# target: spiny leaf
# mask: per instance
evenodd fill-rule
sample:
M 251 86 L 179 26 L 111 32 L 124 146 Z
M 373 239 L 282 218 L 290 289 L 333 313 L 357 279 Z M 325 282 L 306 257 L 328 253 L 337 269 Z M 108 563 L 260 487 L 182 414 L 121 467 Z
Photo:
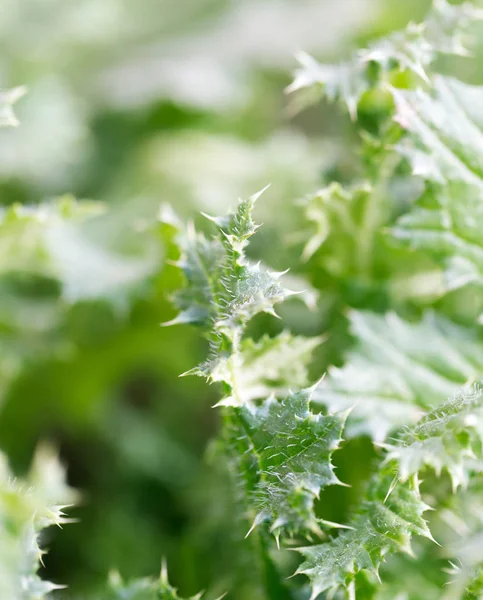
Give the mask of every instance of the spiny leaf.
M 176 293 L 175 302 L 181 312 L 167 325 L 181 323 L 190 323 L 209 328 L 218 317 L 221 310 L 219 303 L 223 296 L 223 290 L 219 276 L 225 260 L 225 251 L 219 239 L 207 240 L 203 234 L 196 232 L 194 226 L 190 224 L 179 242 L 182 254 L 176 265 L 181 268 L 186 278 L 186 286 Z
M 480 107 L 483 96 L 483 88 L 461 82 L 453 78 L 436 75 L 432 77 L 429 89 L 420 88 L 413 90 L 392 89 L 396 105 L 395 119 L 408 134 L 397 148 L 410 159 L 415 173 L 427 179 L 444 184 L 455 181 L 478 187 L 482 186 L 483 168 L 482 150 L 483 140 L 483 112 Z
M 244 407 L 239 410 L 241 424 L 239 435 L 247 437 L 249 452 L 253 458 L 257 480 L 251 492 L 251 499 L 257 512 L 254 523 L 269 522 L 271 530 L 277 538 L 282 532 L 291 535 L 301 532 L 319 532 L 320 524 L 314 513 L 314 502 L 323 487 L 340 483 L 335 474 L 331 459 L 332 454 L 339 447 L 346 414 L 334 415 L 313 414 L 309 408 L 311 389 L 292 393 L 281 401 L 271 398 L 257 407 Z
M 0 91 L 0 127 L 7 126 L 18 126 L 18 121 L 13 110 L 13 106 L 17 100 L 26 94 L 26 88 L 22 87 L 17 87 L 12 89 Z
M 417 478 L 397 486 L 386 499 L 387 492 L 390 488 L 393 477 L 392 471 L 380 471 L 374 478 L 368 490 L 367 495 L 356 517 L 351 523 L 352 529 L 343 532 L 328 543 L 297 549 L 306 559 L 296 572 L 308 576 L 311 582 L 312 592 L 311 599 L 315 600 L 324 592 L 336 593 L 339 589 L 345 589 L 351 599 L 356 597 L 355 588 L 355 577 L 359 572 L 364 571 L 378 578 L 379 567 L 389 553 L 400 552 L 411 554 L 410 539 L 414 535 L 432 538 L 423 514 L 429 508 L 420 498 Z
M 436 515 L 436 523 L 439 527 L 438 537 L 443 543 L 443 556 L 449 560 L 449 568 L 445 570 L 450 575 L 444 600 L 456 600 L 460 598 L 475 600 L 483 594 L 483 587 L 481 550 L 483 539 L 483 480 L 481 476 L 481 462 L 474 461 L 475 470 L 467 488 L 460 488 L 457 494 L 451 494 Z
M 396 443 L 383 446 L 388 450 L 387 461 L 395 460 L 398 464 L 398 477 L 404 481 L 411 475 L 417 473 L 424 467 L 431 467 L 439 476 L 444 469 L 451 477 L 454 492 L 460 486 L 466 487 L 469 480 L 469 472 L 481 451 L 481 445 L 483 441 L 483 392 L 478 385 L 472 391 L 464 393 L 425 416 L 415 426 L 398 436 Z
M 336 276 L 345 276 L 353 272 L 367 274 L 371 266 L 375 232 L 384 222 L 384 211 L 376 211 L 375 215 L 369 214 L 369 210 L 373 189 L 368 185 L 361 185 L 351 189 L 344 189 L 340 184 L 334 183 L 328 187 L 321 190 L 306 202 L 305 211 L 307 219 L 314 224 L 315 232 L 310 236 L 303 253 L 303 258 L 306 260 L 327 243 L 329 250 L 323 255 L 324 267 Z
M 38 538 L 41 530 L 52 525 L 61 525 L 68 522 L 63 511 L 66 505 L 70 505 L 76 498 L 76 494 L 65 484 L 63 469 L 50 449 L 43 447 L 36 456 L 30 477 L 27 481 L 21 481 L 13 478 L 4 457 L 0 457 L 0 597 L 12 600 L 43 600 L 52 591 L 61 587 L 41 579 L 37 573 L 40 566 L 43 552 L 39 546 Z
M 220 235 L 208 241 L 204 235 L 195 231 L 194 226 L 190 225 L 179 237 L 181 256 L 177 264 L 184 272 L 188 284 L 175 296 L 175 301 L 182 312 L 169 324 L 189 322 L 200 325 L 209 330 L 213 330 L 216 336 L 225 334 L 232 338 L 230 331 L 238 331 L 254 316 L 260 312 L 273 312 L 275 304 L 284 300 L 287 294 L 280 285 L 278 281 L 280 275 L 263 270 L 259 264 L 251 264 L 245 256 L 244 251 L 249 239 L 257 230 L 252 218 L 252 212 L 259 193 L 246 200 L 239 203 L 237 211 L 223 218 L 210 218 L 218 227 Z
M 448 589 L 444 596 L 444 600 L 480 600 L 483 596 L 483 561 L 477 559 L 477 564 L 470 565 L 476 561 L 472 560 L 468 566 L 461 562 L 458 564 L 451 562 L 451 568 L 447 570 L 451 577 L 449 584 Z M 465 542 L 466 550 L 471 547 L 473 555 L 477 554 L 483 542 L 483 535 L 480 535 Z
M 273 338 L 265 335 L 257 343 L 249 338 L 242 340 L 237 351 L 230 355 L 221 355 L 215 359 L 192 370 L 188 373 L 207 377 L 210 382 L 219 382 L 226 383 L 229 387 L 229 395 L 223 397 L 218 404 L 224 406 L 239 406 L 248 404 L 257 399 L 264 399 L 272 394 L 279 396 L 287 393 L 290 387 L 298 389 L 305 387 L 309 382 L 307 370 L 313 351 L 321 343 L 321 338 L 307 338 L 300 336 L 293 336 L 286 331 Z
M 109 581 L 109 588 L 106 600 L 182 600 L 175 588 L 171 586 L 168 580 L 166 571 L 164 565 L 161 575 L 161 577 L 157 580 L 147 578 L 134 580 L 130 582 L 126 583 L 122 580 L 119 574 L 115 572 L 111 573 Z M 201 600 L 203 594 L 200 593 L 190 598 L 190 600 Z
M 394 236 L 412 248 L 424 251 L 435 257 L 445 268 L 447 290 L 452 290 L 470 283 L 483 284 L 483 247 L 480 233 L 483 222 L 480 206 L 483 198 L 483 114 L 480 109 L 483 98 L 483 88 L 469 85 L 447 77 L 435 77 L 430 91 L 419 90 L 411 91 L 393 90 L 396 106 L 396 118 L 407 134 L 395 149 L 410 161 L 414 174 L 426 181 L 426 189 L 416 206 L 400 219 L 391 230 Z
M 483 347 L 476 332 L 454 324 L 449 321 L 430 312 L 425 313 L 420 322 L 407 322 L 394 313 L 379 315 L 373 313 L 352 311 L 349 315 L 352 333 L 356 339 L 356 347 L 350 351 L 342 368 L 331 368 L 327 377 L 323 380 L 314 393 L 313 401 L 325 404 L 333 411 L 354 407 L 349 420 L 346 436 L 368 434 L 376 441 L 383 442 L 389 432 L 400 426 L 415 423 L 424 410 L 441 404 L 443 400 L 455 394 L 463 384 L 477 380 L 483 372 Z
M 479 565 L 474 568 L 470 574 L 465 586 L 465 594 L 466 592 L 465 600 L 477 600 L 483 598 L 483 561 L 481 561 Z M 483 543 L 483 536 L 479 540 L 479 544 Z
M 174 298 L 181 311 L 168 325 L 179 323 L 192 323 L 202 326 L 211 345 L 211 352 L 207 361 L 187 373 L 205 376 L 211 381 L 222 382 L 227 386 L 227 393 L 220 403 L 227 406 L 239 406 L 253 399 L 258 392 L 266 387 L 263 383 L 271 378 L 283 381 L 274 385 L 283 388 L 286 377 L 274 363 L 280 353 L 280 344 L 285 344 L 303 360 L 307 353 L 302 347 L 313 343 L 293 340 L 286 334 L 273 341 L 266 338 L 257 346 L 242 340 L 244 330 L 251 318 L 262 312 L 275 315 L 274 306 L 294 293 L 281 287 L 280 278 L 285 273 L 274 273 L 250 262 L 246 257 L 244 251 L 249 239 L 257 229 L 252 217 L 253 207 L 261 192 L 245 201 L 240 201 L 236 212 L 222 218 L 210 218 L 219 228 L 218 236 L 210 240 L 190 227 L 179 235 L 179 243 L 182 254 L 177 264 L 183 271 L 186 278 L 186 285 Z M 271 373 L 256 373 L 253 367 L 255 353 L 259 360 L 265 355 L 262 367 L 271 369 Z
M 467 481 L 467 471 L 477 460 L 483 458 L 481 439 L 483 428 L 483 394 L 478 387 L 473 392 L 461 395 L 422 418 L 416 426 L 408 429 L 386 448 L 385 466 L 373 477 L 368 493 L 357 516 L 351 524 L 353 529 L 343 533 L 329 543 L 300 549 L 307 560 L 297 572 L 310 576 L 314 598 L 324 591 L 333 590 L 342 587 L 349 591 L 355 584 L 355 577 L 360 570 L 378 575 L 379 566 L 388 552 L 405 552 L 411 555 L 410 538 L 414 534 L 433 539 L 422 513 L 429 508 L 421 499 L 419 492 L 419 472 L 425 466 L 432 467 L 438 475 L 444 469 L 448 471 L 453 480 L 454 489 Z
M 358 51 L 348 60 L 338 65 L 321 65 L 311 57 L 303 53 L 298 56 L 301 67 L 296 73 L 294 83 L 288 88 L 289 92 L 303 90 L 304 94 L 298 99 L 303 106 L 316 101 L 323 95 L 332 101 L 340 100 L 346 104 L 351 117 L 355 119 L 359 102 L 364 93 L 371 89 L 388 85 L 394 72 L 403 71 L 408 73 L 418 81 L 428 81 L 428 68 L 440 52 L 460 55 L 466 53 L 465 39 L 469 28 L 477 18 L 482 18 L 483 13 L 468 3 L 457 6 L 449 4 L 446 0 L 436 0 L 431 11 L 424 22 L 418 25 L 410 23 L 406 29 L 375 42 L 366 49 Z

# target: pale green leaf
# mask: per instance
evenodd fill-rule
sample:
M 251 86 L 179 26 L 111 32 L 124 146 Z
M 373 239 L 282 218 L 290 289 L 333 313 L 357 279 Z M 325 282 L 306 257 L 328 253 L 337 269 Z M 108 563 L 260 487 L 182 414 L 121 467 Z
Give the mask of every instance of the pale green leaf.
M 286 394 L 290 388 L 299 389 L 306 387 L 309 382 L 307 368 L 312 356 L 313 350 L 321 343 L 321 338 L 308 338 L 300 336 L 293 336 L 286 331 L 273 338 L 265 335 L 257 343 L 249 338 L 242 340 L 237 351 L 230 355 L 222 355 L 194 369 L 188 373 L 207 377 L 210 382 L 222 382 L 228 384 L 231 391 L 229 396 L 225 396 L 218 404 L 222 405 L 241 406 L 252 402 L 257 399 L 264 399 L 271 395 L 280 396 Z
M 58 273 L 54 259 L 49 250 L 48 241 L 49 231 L 59 226 L 66 221 L 80 222 L 91 214 L 97 214 L 103 210 L 101 205 L 94 203 L 79 203 L 70 197 L 65 197 L 56 201 L 31 207 L 27 206 L 16 205 L 0 210 L 0 274 L 15 272 L 27 273 L 55 278 Z
M 421 500 L 417 480 L 413 478 L 409 483 L 399 485 L 386 497 L 393 478 L 391 471 L 381 470 L 374 478 L 370 486 L 366 497 L 357 515 L 351 523 L 352 530 L 344 531 L 330 542 L 298 549 L 305 559 L 297 572 L 308 576 L 311 583 L 312 599 L 318 598 L 323 592 L 335 593 L 338 589 L 345 589 L 350 598 L 356 598 L 355 576 L 362 570 L 378 578 L 380 565 L 389 553 L 400 552 L 411 554 L 411 536 L 416 535 L 432 538 L 423 514 L 429 507 Z
M 261 312 L 273 313 L 274 305 L 284 300 L 288 294 L 279 283 L 280 274 L 267 271 L 258 264 L 253 264 L 246 259 L 244 251 L 249 239 L 255 232 L 257 228 L 252 219 L 252 212 L 259 193 L 245 201 L 240 201 L 237 211 L 221 218 L 209 217 L 219 229 L 219 235 L 209 241 L 191 225 L 179 237 L 181 256 L 177 264 L 184 272 L 186 279 L 186 286 L 176 295 L 175 300 L 181 312 L 170 324 L 189 322 L 198 324 L 208 329 L 213 329 L 216 335 L 228 335 L 231 339 L 233 332 L 241 330 L 252 317 Z
M 457 494 L 451 495 L 438 512 L 436 524 L 440 527 L 437 534 L 442 544 L 444 556 L 450 561 L 447 571 L 449 578 L 447 589 L 443 600 L 456 600 L 460 598 L 475 600 L 483 594 L 483 564 L 481 556 L 481 550 L 483 539 L 483 481 L 481 475 L 481 460 L 473 465 L 475 468 L 467 488 L 460 488 Z
M 274 390 L 285 389 L 288 375 L 295 374 L 293 370 L 282 376 L 282 367 L 274 364 L 280 358 L 282 344 L 300 359 L 305 361 L 308 354 L 305 348 L 312 347 L 318 343 L 295 341 L 285 334 L 277 340 L 264 339 L 258 346 L 242 340 L 247 323 L 256 315 L 263 312 L 277 316 L 273 307 L 295 293 L 282 287 L 280 280 L 284 273 L 276 273 L 248 260 L 244 251 L 250 238 L 257 229 L 252 217 L 253 208 L 261 192 L 245 201 L 240 201 L 237 211 L 221 218 L 209 217 L 218 227 L 218 235 L 210 240 L 196 231 L 192 225 L 178 235 L 181 254 L 177 264 L 184 272 L 187 284 L 176 295 L 174 300 L 180 310 L 179 315 L 165 325 L 192 323 L 201 326 L 210 342 L 210 355 L 207 361 L 187 373 L 205 376 L 212 382 L 224 382 L 227 387 L 227 393 L 220 403 L 227 406 L 239 406 L 255 398 L 267 389 L 267 382 L 271 379 Z M 172 214 L 162 216 L 176 228 L 181 229 Z M 255 355 L 260 366 L 254 369 Z M 260 356 L 265 354 L 263 364 Z
M 452 481 L 454 492 L 460 486 L 467 487 L 471 469 L 481 451 L 481 445 L 483 441 L 483 394 L 478 385 L 474 390 L 464 393 L 423 417 L 418 424 L 399 435 L 396 442 L 384 446 L 388 452 L 387 461 L 395 460 L 398 464 L 398 477 L 403 481 L 425 467 L 431 467 L 439 477 L 443 470 L 447 471 Z
M 373 476 L 367 495 L 351 525 L 353 530 L 344 532 L 328 543 L 300 549 L 306 560 L 299 569 L 298 573 L 304 573 L 310 578 L 314 597 L 325 591 L 335 591 L 340 587 L 355 595 L 355 576 L 362 570 L 376 575 L 385 556 L 391 552 L 405 552 L 411 555 L 410 539 L 414 534 L 433 539 L 428 526 L 422 515 L 429 507 L 421 500 L 419 490 L 419 475 L 424 466 L 431 468 L 439 475 L 444 469 L 451 475 L 454 489 L 468 481 L 468 473 L 483 456 L 481 440 L 483 431 L 483 394 L 478 386 L 471 393 L 464 393 L 423 417 L 415 426 L 406 430 L 391 444 L 383 445 L 386 450 L 385 465 Z
M 418 81 L 428 81 L 428 68 L 434 60 L 438 53 L 466 54 L 466 38 L 468 30 L 477 18 L 482 18 L 483 13 L 468 3 L 457 6 L 449 4 L 446 0 L 436 0 L 431 11 L 423 23 L 417 25 L 410 23 L 406 29 L 375 42 L 366 49 L 355 52 L 350 59 L 337 65 L 323 65 L 304 53 L 299 54 L 300 69 L 296 72 L 295 79 L 287 91 L 291 92 L 303 90 L 304 94 L 300 99 L 302 104 L 312 103 L 325 95 L 330 101 L 339 100 L 346 104 L 352 118 L 356 117 L 358 104 L 364 93 L 371 89 L 385 86 L 391 79 L 391 74 L 397 71 L 405 71 L 411 73 Z
M 393 90 L 396 106 L 396 118 L 407 134 L 395 149 L 408 159 L 415 174 L 426 181 L 426 190 L 414 208 L 400 218 L 391 231 L 395 237 L 414 249 L 426 252 L 438 260 L 445 268 L 446 290 L 452 290 L 471 283 L 483 285 L 483 247 L 480 234 L 483 221 L 481 206 L 483 195 L 483 113 L 481 106 L 483 99 L 483 88 L 468 85 L 447 77 L 435 77 L 430 91 L 420 89 L 413 91 Z
M 373 207 L 374 192 L 369 185 L 362 185 L 346 190 L 336 182 L 308 199 L 305 206 L 306 219 L 313 224 L 313 230 L 303 252 L 303 258 L 307 260 L 322 247 L 323 267 L 338 278 L 354 274 L 367 275 L 371 270 L 376 233 L 385 221 L 384 211 Z
M 314 402 L 324 403 L 331 411 L 338 411 L 353 407 L 346 433 L 349 437 L 366 433 L 379 442 L 383 442 L 389 432 L 400 426 L 415 423 L 424 410 L 439 405 L 460 390 L 461 386 L 476 381 L 483 373 L 483 347 L 477 332 L 454 324 L 449 321 L 430 312 L 426 313 L 420 321 L 413 322 L 405 321 L 394 313 L 379 315 L 374 313 L 352 311 L 349 315 L 352 335 L 356 338 L 356 345 L 349 353 L 342 368 L 332 368 L 314 393 Z
M 103 204 L 87 201 L 77 202 L 71 197 L 67 196 L 35 206 L 15 205 L 0 211 L 0 275 L 18 273 L 52 278 L 59 281 L 64 299 L 72 302 L 89 299 L 104 298 L 119 304 L 122 298 L 122 292 L 141 282 L 155 270 L 160 258 L 158 249 L 148 236 L 144 236 L 142 253 L 132 254 L 112 248 L 106 241 L 109 236 L 109 228 L 104 220 L 102 238 L 90 234 L 100 228 L 99 218 L 110 219 Z M 127 239 L 132 232 L 126 228 L 124 234 Z
M 110 577 L 106 600 L 182 600 L 177 591 L 168 581 L 166 572 L 164 567 L 160 578 L 156 580 L 147 578 L 134 580 L 129 582 L 124 582 L 116 572 L 112 573 Z M 202 595 L 201 593 L 188 599 L 190 600 L 201 600 Z
M 327 415 L 311 413 L 310 406 L 311 389 L 290 394 L 281 401 L 270 398 L 257 407 L 243 407 L 238 411 L 241 422 L 239 435 L 247 437 L 249 453 L 253 457 L 257 478 L 250 495 L 256 513 L 254 525 L 267 521 L 276 538 L 283 532 L 290 535 L 302 532 L 320 532 L 320 522 L 314 514 L 314 502 L 323 488 L 340 483 L 335 474 L 331 459 L 333 452 L 339 447 L 346 414 Z
M 12 600 L 43 600 L 52 591 L 61 587 L 41 579 L 37 573 L 40 566 L 43 552 L 39 545 L 39 534 L 43 529 L 52 525 L 61 525 L 68 522 L 63 512 L 65 507 L 75 501 L 77 496 L 65 483 L 63 468 L 49 448 L 43 446 L 35 458 L 31 474 L 26 481 L 14 479 L 3 456 L 0 457 L 0 597 Z
M 437 75 L 432 77 L 429 88 L 420 88 L 413 90 L 392 89 L 395 101 L 395 119 L 407 134 L 398 147 L 409 159 L 416 174 L 433 181 L 445 184 L 453 181 L 477 187 L 482 186 L 483 166 L 482 152 L 483 148 L 483 111 L 480 106 L 483 95 L 483 87 L 470 85 L 453 78 Z

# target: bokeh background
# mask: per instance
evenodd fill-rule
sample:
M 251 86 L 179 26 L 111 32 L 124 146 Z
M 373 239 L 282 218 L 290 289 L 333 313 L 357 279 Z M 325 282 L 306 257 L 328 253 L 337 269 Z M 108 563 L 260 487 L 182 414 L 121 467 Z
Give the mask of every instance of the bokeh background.
M 209 587 L 215 594 L 230 589 L 232 599 L 257 600 L 232 538 L 229 494 L 210 459 L 210 447 L 218 426 L 213 406 L 218 392 L 200 379 L 177 377 L 204 358 L 207 348 L 195 329 L 159 326 L 175 314 L 168 298 L 183 281 L 169 260 L 176 258 L 169 228 L 160 218 L 170 207 L 182 218 L 200 222 L 199 211 L 221 215 L 242 198 L 272 183 L 256 211 L 263 226 L 249 250 L 277 270 L 289 267 L 298 275 L 304 228 L 297 201 L 327 180 L 347 180 L 355 174 L 354 129 L 335 107 L 324 105 L 294 116 L 284 92 L 295 66 L 294 53 L 301 48 L 324 61 L 335 61 L 358 45 L 422 17 L 429 4 L 426 0 L 75 0 L 2 0 L 0 11 L 0 88 L 26 84 L 28 92 L 15 109 L 22 126 L 0 132 L 0 198 L 4 219 L 29 219 L 15 204 L 36 205 L 67 193 L 89 201 L 87 225 L 76 214 L 82 211 L 69 196 L 58 201 L 55 216 L 45 211 L 48 227 L 34 219 L 20 236 L 0 244 L 0 447 L 6 451 L 17 474 L 25 472 L 38 442 L 47 439 L 58 447 L 72 485 L 82 491 L 82 503 L 70 513 L 81 522 L 48 533 L 45 576 L 69 586 L 64 598 L 95 598 L 111 569 L 117 568 L 125 578 L 157 574 L 163 555 L 169 562 L 171 580 L 187 595 Z M 261 318 L 251 325 L 253 336 L 287 327 L 298 333 L 318 335 L 330 328 L 335 334 L 318 350 L 313 375 L 319 376 L 330 362 L 336 364 L 347 342 L 344 306 L 377 305 L 377 297 L 349 282 L 306 266 L 301 273 L 319 293 L 317 308 L 312 312 L 295 300 L 281 309 L 284 324 Z M 370 445 L 361 440 L 340 466 L 342 479 L 356 483 L 334 506 L 334 519 L 342 518 L 357 493 L 356 473 L 363 473 Z M 61 267 L 52 273 L 53 260 Z

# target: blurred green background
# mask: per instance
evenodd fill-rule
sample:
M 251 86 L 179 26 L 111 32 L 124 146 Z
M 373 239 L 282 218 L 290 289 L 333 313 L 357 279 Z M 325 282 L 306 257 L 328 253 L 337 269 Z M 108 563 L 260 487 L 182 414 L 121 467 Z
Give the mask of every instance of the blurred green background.
M 101 588 L 110 569 L 117 568 L 125 578 L 157 574 L 163 555 L 169 563 L 171 579 L 185 595 L 209 588 L 218 594 L 230 588 L 232 599 L 257 600 L 237 549 L 229 494 L 208 455 L 217 430 L 216 391 L 197 378 L 177 378 L 205 357 L 206 347 L 195 329 L 159 327 L 175 314 L 168 298 L 182 281 L 169 259 L 176 259 L 169 228 L 158 217 L 167 203 L 181 218 L 199 221 L 198 213 L 223 214 L 241 198 L 273 183 L 256 210 L 263 226 L 249 250 L 276 269 L 290 268 L 297 274 L 303 240 L 293 235 L 305 227 L 296 201 L 329 179 L 346 180 L 356 172 L 353 128 L 335 107 L 324 105 L 293 118 L 284 92 L 295 64 L 294 53 L 300 48 L 325 61 L 333 61 L 368 40 L 421 18 L 430 3 L 425 0 L 86 0 L 3 0 L 0 9 L 0 88 L 25 84 L 29 91 L 15 109 L 22 126 L 0 133 L 0 200 L 4 219 L 30 219 L 15 204 L 35 205 L 66 193 L 95 201 L 84 210 L 94 214 L 84 223 L 72 198 L 59 200 L 55 214 L 45 213 L 46 227 L 33 219 L 19 238 L 0 241 L 0 443 L 19 475 L 26 470 L 37 442 L 50 439 L 60 450 L 71 485 L 81 490 L 84 502 L 69 513 L 81 522 L 48 534 L 45 576 L 69 586 L 64 598 L 86 598 Z M 319 335 L 331 324 L 333 336 L 319 351 L 313 374 L 319 376 L 329 363 L 337 363 L 346 343 L 343 309 L 347 303 L 364 307 L 367 292 L 305 269 L 304 274 L 321 293 L 317 309 L 312 313 L 295 300 L 280 310 L 285 323 L 259 318 L 250 326 L 254 336 L 288 327 L 296 333 Z M 336 505 L 323 499 L 336 513 L 349 510 L 370 455 L 370 444 L 360 440 L 340 458 L 341 479 L 355 484 Z M 24 246 L 37 253 L 37 263 L 21 258 Z M 49 266 L 53 257 L 61 267 L 53 273 Z

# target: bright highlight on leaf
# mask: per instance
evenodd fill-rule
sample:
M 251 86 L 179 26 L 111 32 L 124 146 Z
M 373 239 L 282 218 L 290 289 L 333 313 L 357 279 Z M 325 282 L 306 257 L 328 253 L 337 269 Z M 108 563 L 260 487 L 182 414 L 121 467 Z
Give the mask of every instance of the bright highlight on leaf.
M 0 127 L 11 126 L 17 126 L 19 123 L 14 113 L 13 106 L 20 98 L 26 94 L 26 88 L 22 87 L 19 87 L 8 90 L 0 90 Z

